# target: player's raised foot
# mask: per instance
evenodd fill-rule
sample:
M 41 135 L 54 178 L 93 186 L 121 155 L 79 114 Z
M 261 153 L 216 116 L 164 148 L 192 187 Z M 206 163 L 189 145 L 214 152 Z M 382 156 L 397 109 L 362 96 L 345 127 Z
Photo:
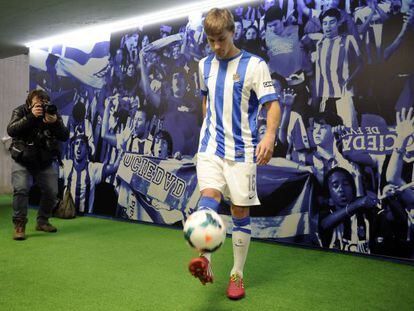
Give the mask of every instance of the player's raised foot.
M 192 275 L 200 280 L 200 282 L 204 285 L 207 283 L 213 283 L 213 275 L 210 263 L 208 259 L 202 256 L 201 256 L 191 260 L 189 264 L 189 270 Z
M 229 284 L 227 290 L 227 297 L 233 300 L 243 299 L 242 298 L 246 296 L 245 295 L 245 291 L 244 287 L 243 278 L 241 277 L 237 274 L 232 274 L 230 278 Z

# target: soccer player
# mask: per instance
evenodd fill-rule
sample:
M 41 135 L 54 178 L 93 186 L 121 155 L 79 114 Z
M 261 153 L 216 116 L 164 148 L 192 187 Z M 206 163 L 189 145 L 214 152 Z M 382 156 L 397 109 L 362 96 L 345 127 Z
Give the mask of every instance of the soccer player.
M 222 197 L 228 191 L 232 203 L 231 212 L 233 219 L 233 243 L 234 265 L 231 271 L 227 295 L 231 299 L 239 299 L 244 297 L 243 270 L 250 242 L 251 231 L 249 207 L 260 204 L 256 191 L 256 165 L 266 164 L 271 158 L 274 147 L 276 131 L 280 118 L 280 109 L 267 65 L 261 58 L 237 48 L 233 41 L 235 28 L 232 14 L 229 10 L 216 8 L 209 11 L 204 20 L 204 27 L 208 41 L 214 53 L 199 61 L 200 88 L 203 95 L 203 108 L 204 120 L 200 136 L 199 150 L 197 158 L 197 176 L 201 193 L 201 198 L 198 204 L 198 210 L 209 209 L 217 211 Z M 210 253 L 204 253 L 190 261 L 189 271 L 203 283 L 213 282 Z M 262 140 L 258 144 L 257 137 L 257 117 L 260 104 L 267 107 L 267 130 Z

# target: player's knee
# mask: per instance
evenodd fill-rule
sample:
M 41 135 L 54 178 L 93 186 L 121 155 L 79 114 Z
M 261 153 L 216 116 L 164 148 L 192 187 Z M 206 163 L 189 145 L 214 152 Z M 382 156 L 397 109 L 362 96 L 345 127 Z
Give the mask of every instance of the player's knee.
M 214 189 L 208 188 L 210 189 L 205 189 L 201 191 L 202 198 L 203 197 L 209 197 L 214 199 L 219 202 L 221 201 L 221 196 L 222 198 L 221 192 L 216 189 Z
M 238 206 L 236 205 L 232 205 L 231 210 L 232 216 L 236 218 L 244 218 L 249 216 L 249 207 Z

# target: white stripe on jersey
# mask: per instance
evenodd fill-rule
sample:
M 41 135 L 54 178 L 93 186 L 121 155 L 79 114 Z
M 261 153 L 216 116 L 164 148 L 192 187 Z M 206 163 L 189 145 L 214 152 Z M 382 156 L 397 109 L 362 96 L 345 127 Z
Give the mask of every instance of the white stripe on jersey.
M 219 60 L 213 54 L 200 61 L 199 66 L 201 91 L 207 98 L 206 108 L 207 112 L 203 124 L 200 137 L 199 152 L 206 152 L 232 161 L 255 162 L 255 149 L 257 142 L 257 116 L 259 105 L 277 99 L 272 83 L 267 65 L 262 59 L 244 51 L 230 59 Z
M 332 49 L 332 54 L 330 68 L 332 74 L 331 75 L 331 81 L 333 89 L 334 94 L 340 94 L 341 97 L 342 95 L 342 91 L 341 86 L 339 82 L 339 78 L 337 73 L 338 71 L 338 67 L 342 64 L 339 64 L 339 60 L 340 48 L 341 40 L 335 40 Z

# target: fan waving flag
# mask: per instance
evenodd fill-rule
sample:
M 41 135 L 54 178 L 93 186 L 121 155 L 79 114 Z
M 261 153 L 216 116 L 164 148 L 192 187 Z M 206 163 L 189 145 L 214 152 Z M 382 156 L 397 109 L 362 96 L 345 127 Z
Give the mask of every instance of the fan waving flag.
M 70 59 L 75 61 L 79 64 L 83 66 L 89 62 L 94 59 L 98 59 L 107 58 L 109 55 L 109 41 L 102 41 L 104 42 L 99 42 L 92 44 L 84 44 L 81 46 L 73 47 L 75 46 L 67 46 L 63 47 L 62 52 L 62 56 L 66 59 Z

